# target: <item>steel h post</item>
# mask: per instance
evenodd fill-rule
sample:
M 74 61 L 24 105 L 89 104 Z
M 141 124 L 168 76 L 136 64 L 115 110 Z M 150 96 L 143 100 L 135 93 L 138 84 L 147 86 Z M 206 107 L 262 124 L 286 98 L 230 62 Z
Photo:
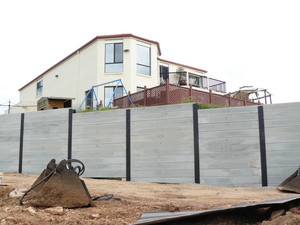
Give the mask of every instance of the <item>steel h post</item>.
M 131 128 L 130 123 L 131 125 L 130 111 L 131 113 L 130 109 L 127 109 L 126 112 L 126 181 L 131 181 Z
M 268 186 L 267 167 L 267 160 L 266 149 L 265 134 L 264 115 L 264 113 L 263 106 L 258 106 L 258 115 L 259 129 L 260 147 L 261 165 L 262 187 L 263 186 Z
M 19 150 L 19 165 L 18 172 L 21 173 L 22 173 L 23 157 L 23 149 L 24 133 L 24 125 L 25 115 L 23 112 L 21 115 L 20 131 L 20 135 Z
M 194 169 L 195 183 L 200 183 L 200 158 L 199 141 L 199 136 L 198 119 L 198 104 L 193 104 L 193 126 L 194 144 Z

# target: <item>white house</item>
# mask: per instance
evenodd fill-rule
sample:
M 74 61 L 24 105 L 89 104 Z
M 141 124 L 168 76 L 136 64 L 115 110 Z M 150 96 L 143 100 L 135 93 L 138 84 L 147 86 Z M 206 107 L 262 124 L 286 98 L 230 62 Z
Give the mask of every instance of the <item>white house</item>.
M 216 92 L 224 94 L 225 90 L 225 82 L 206 77 L 207 71 L 162 59 L 158 58 L 161 56 L 161 50 L 158 42 L 150 40 L 130 34 L 120 34 L 118 35 L 112 35 L 98 36 L 85 44 L 25 85 L 19 89 L 20 93 L 20 102 L 16 104 L 23 107 L 13 107 L 12 112 L 20 112 L 33 111 L 47 109 L 43 104 L 47 101 L 51 108 L 71 107 L 77 109 L 84 99 L 92 86 L 109 82 L 114 80 L 121 79 L 124 87 L 119 86 L 116 92 L 116 97 L 124 95 L 124 88 L 132 93 L 142 90 L 144 86 L 151 87 L 157 86 L 169 79 L 170 83 L 174 83 L 186 86 L 192 85 L 194 88 L 206 90 L 212 89 Z M 116 87 L 116 83 L 111 83 L 97 89 L 97 98 L 106 106 Z M 39 109 L 37 106 L 39 101 Z M 83 107 L 87 107 L 86 103 Z

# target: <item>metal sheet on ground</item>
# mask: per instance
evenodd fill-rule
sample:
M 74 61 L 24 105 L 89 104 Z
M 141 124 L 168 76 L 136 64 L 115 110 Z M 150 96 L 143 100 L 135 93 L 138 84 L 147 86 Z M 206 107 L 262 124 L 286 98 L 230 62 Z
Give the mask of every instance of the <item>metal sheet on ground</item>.
M 219 208 L 204 210 L 194 211 L 172 212 L 147 212 L 143 213 L 140 219 L 135 223 L 132 225 L 141 225 L 152 224 L 171 221 L 188 218 L 200 216 L 204 215 L 221 213 L 226 212 L 249 208 L 256 208 L 269 207 L 282 204 L 288 203 L 293 201 L 300 200 L 300 196 L 298 197 L 293 197 L 277 199 L 272 200 L 253 203 L 247 204 L 238 205 L 224 208 Z

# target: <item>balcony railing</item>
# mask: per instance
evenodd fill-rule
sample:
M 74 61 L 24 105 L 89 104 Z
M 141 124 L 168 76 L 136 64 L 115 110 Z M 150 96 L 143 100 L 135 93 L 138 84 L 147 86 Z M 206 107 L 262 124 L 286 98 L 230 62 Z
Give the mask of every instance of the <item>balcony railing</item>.
M 226 82 L 218 80 L 211 78 L 209 78 L 209 85 L 210 89 L 218 92 L 226 93 Z
M 188 99 L 193 101 L 205 104 L 210 104 L 222 106 L 236 106 L 257 105 L 257 103 L 231 97 L 230 95 L 226 95 L 215 94 L 211 91 L 205 91 L 195 90 L 192 86 L 188 87 L 184 87 L 179 85 L 170 84 L 167 81 L 166 83 L 156 87 L 150 88 L 151 89 L 146 88 L 142 91 L 131 94 L 130 93 L 130 97 L 135 106 L 150 106 L 161 105 L 176 104 L 181 103 Z M 114 106 L 121 108 L 126 108 L 130 107 L 130 102 L 127 96 L 122 97 L 114 100 Z
M 203 89 L 209 89 L 213 90 L 217 92 L 226 93 L 226 82 L 204 76 L 203 76 L 189 72 L 183 71 L 181 72 L 174 72 L 164 73 L 160 74 L 161 80 L 161 84 L 165 84 L 167 79 L 169 79 L 171 84 L 179 85 L 184 86 L 191 86 Z

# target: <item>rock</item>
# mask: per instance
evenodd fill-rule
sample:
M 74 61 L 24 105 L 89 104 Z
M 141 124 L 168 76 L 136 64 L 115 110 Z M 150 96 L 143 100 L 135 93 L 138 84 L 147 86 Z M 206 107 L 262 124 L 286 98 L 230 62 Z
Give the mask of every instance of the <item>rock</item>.
M 9 197 L 15 198 L 19 198 L 22 197 L 27 190 L 28 189 L 22 188 L 20 189 L 15 189 L 14 191 L 10 192 Z
M 90 218 L 94 219 L 95 218 L 99 218 L 101 216 L 98 214 L 94 214 L 90 215 Z
M 7 225 L 7 223 L 5 219 L 2 219 L 0 223 L 0 225 Z
M 63 207 L 62 207 L 58 206 L 60 207 L 55 207 L 47 208 L 46 207 L 45 212 L 47 212 L 53 215 L 62 215 L 64 214 L 64 210 Z
M 285 215 L 285 210 L 284 209 L 280 209 L 280 210 L 273 211 L 271 215 L 270 219 L 273 219 L 283 215 Z
M 32 207 L 28 207 L 27 210 L 30 214 L 35 214 L 36 212 L 36 210 Z
M 10 217 L 6 217 L 6 220 L 14 220 L 14 217 L 8 216 Z

